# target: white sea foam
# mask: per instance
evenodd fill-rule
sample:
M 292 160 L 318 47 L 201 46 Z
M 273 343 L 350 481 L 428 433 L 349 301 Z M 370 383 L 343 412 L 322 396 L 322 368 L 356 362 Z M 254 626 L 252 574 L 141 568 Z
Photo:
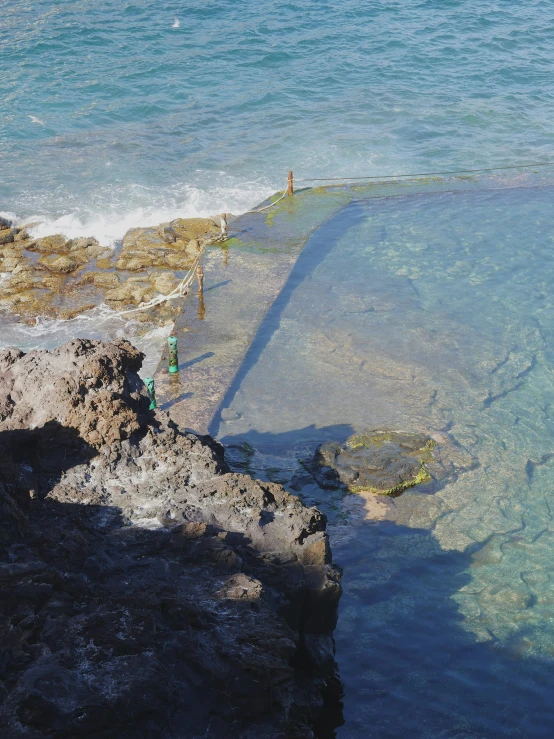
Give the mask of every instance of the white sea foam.
M 2 316 L 2 330 L 0 334 L 0 347 L 17 346 L 26 352 L 36 349 L 53 349 L 76 337 L 92 339 L 113 340 L 124 338 L 129 340 L 146 355 L 140 373 L 144 377 L 154 374 L 165 340 L 172 330 L 173 322 L 169 320 L 164 326 L 156 326 L 144 334 L 144 324 L 132 318 L 117 316 L 115 311 L 103 304 L 69 320 L 63 320 L 44 317 L 37 318 L 34 324 L 19 323 L 14 317 Z
M 20 226 L 35 224 L 30 230 L 32 235 L 37 238 L 59 233 L 71 238 L 94 236 L 103 245 L 113 247 L 129 228 L 151 226 L 180 217 L 209 217 L 224 212 L 238 215 L 255 206 L 275 191 L 268 184 L 248 183 L 240 187 L 234 186 L 215 187 L 210 190 L 184 185 L 165 193 L 141 187 L 136 187 L 125 192 L 98 192 L 93 204 L 84 204 L 82 209 L 59 215 L 36 212 L 22 219 L 13 213 L 0 213 Z

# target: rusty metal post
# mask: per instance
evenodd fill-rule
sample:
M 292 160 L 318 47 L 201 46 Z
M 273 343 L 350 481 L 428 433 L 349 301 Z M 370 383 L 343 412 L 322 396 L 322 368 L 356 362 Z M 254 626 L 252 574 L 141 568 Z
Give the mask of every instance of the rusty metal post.
M 294 191 L 293 184 L 294 179 L 293 176 L 293 172 L 289 170 L 288 177 L 288 185 L 287 194 L 288 196 L 292 196 Z
M 198 296 L 198 305 L 197 312 L 199 321 L 200 320 L 204 320 L 206 310 L 205 308 L 205 304 L 204 300 L 203 293 L 199 293 Z
M 196 274 L 198 283 L 198 295 L 202 295 L 203 291 L 203 287 L 204 275 L 202 265 L 199 263 L 196 270 Z

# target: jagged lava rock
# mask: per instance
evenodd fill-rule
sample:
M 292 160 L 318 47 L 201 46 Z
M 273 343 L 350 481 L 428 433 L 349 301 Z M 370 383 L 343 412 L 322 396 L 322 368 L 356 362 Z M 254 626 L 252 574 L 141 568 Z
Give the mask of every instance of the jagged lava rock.
M 137 374 L 144 356 L 126 340 L 109 344 L 91 340 L 75 340 L 53 351 L 37 350 L 25 354 L 15 349 L 0 350 L 0 431 L 40 427 L 53 420 L 65 427 L 76 429 L 83 441 L 94 447 L 126 438 L 141 428 L 149 403 L 147 392 Z
M 309 739 L 326 691 L 338 688 L 332 636 L 340 593 L 340 571 L 332 565 L 324 517 L 316 508 L 308 508 L 278 485 L 227 472 L 222 447 L 212 439 L 180 431 L 165 414 L 149 412 L 147 394 L 137 373 L 143 355 L 126 342 L 108 343 L 76 340 L 52 352 L 0 352 L 0 577 L 3 595 L 0 601 L 0 721 L 6 736 L 33 739 L 74 736 L 127 739 L 204 736 L 208 732 L 221 739 L 267 739 L 278 736 Z

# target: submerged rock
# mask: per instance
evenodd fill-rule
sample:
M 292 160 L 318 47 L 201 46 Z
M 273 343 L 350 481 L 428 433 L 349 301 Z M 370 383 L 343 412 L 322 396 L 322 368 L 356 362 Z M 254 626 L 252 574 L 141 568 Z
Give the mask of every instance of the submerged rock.
M 214 440 L 178 430 L 163 413 L 149 412 L 147 393 L 137 373 L 143 356 L 129 344 L 76 340 L 52 352 L 0 351 L 0 583 L 0 635 L 3 650 L 0 665 L 0 723 L 9 737 L 164 737 L 212 735 L 222 739 L 268 739 L 276 736 L 313 738 L 310 726 L 322 708 L 323 694 L 338 687 L 332 636 L 340 593 L 340 571 L 332 565 L 323 515 L 316 508 L 308 508 L 278 485 L 227 472 L 222 449 Z
M 429 437 L 423 434 L 413 434 L 396 432 L 371 431 L 363 434 L 352 436 L 342 445 L 335 442 L 328 442 L 319 446 L 312 461 L 306 466 L 313 475 L 320 486 L 326 488 L 346 487 L 350 492 L 369 492 L 380 495 L 397 496 L 407 489 L 430 479 L 425 465 L 433 459 L 432 452 L 436 443 Z

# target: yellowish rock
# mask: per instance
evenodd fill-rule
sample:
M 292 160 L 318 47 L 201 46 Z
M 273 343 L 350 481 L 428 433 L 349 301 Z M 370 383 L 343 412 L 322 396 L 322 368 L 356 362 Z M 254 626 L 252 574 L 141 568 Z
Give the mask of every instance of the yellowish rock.
M 65 247 L 69 252 L 77 251 L 85 249 L 89 247 L 99 247 L 99 242 L 95 238 L 91 237 L 84 237 L 73 239 L 66 242 Z M 104 247 L 100 250 L 104 251 Z
M 178 218 L 167 224 L 171 230 L 179 240 L 188 242 L 192 240 L 200 239 L 206 237 L 213 237 L 219 233 L 219 229 L 216 223 L 212 219 L 206 218 L 198 218 L 182 219 Z
M 16 252 L 11 254 L 4 256 L 0 266 L 0 270 L 3 272 L 12 272 L 25 260 L 22 256 Z
M 152 257 L 145 255 L 141 256 L 135 256 L 128 259 L 122 257 L 118 259 L 115 266 L 118 270 L 139 271 L 155 266 L 156 260 Z
M 103 273 L 88 273 L 93 275 L 92 280 L 95 286 L 103 289 L 110 290 L 117 289 L 120 285 L 120 278 L 116 273 L 112 272 L 107 274 Z
M 67 241 L 64 236 L 58 234 L 37 239 L 26 247 L 31 251 L 35 251 L 44 254 L 62 254 L 69 251 L 66 247 Z
M 187 269 L 190 267 L 192 259 L 185 253 L 177 253 L 168 255 L 165 261 L 165 266 L 169 267 L 176 270 L 182 270 Z
M 101 259 L 97 259 L 96 266 L 100 269 L 104 270 L 111 269 L 114 267 L 114 263 L 111 258 L 99 258 Z
M 67 318 L 79 314 L 104 300 L 117 310 L 137 306 L 150 300 L 156 295 L 168 295 L 178 286 L 179 278 L 173 272 L 188 269 L 204 243 L 217 240 L 219 233 L 218 224 L 210 219 L 177 219 L 157 227 L 131 229 L 125 234 L 119 254 L 111 253 L 94 238 L 68 239 L 59 234 L 36 239 L 30 236 L 27 228 L 16 229 L 6 222 L 0 225 L 0 272 L 10 273 L 0 286 L 0 304 L 2 308 L 17 311 L 23 320 L 31 320 L 40 314 Z M 178 306 L 172 303 L 165 303 L 160 306 L 136 314 L 137 319 L 145 322 L 174 320 Z M 84 267 L 88 270 L 77 281 L 73 274 Z M 127 272 L 127 279 L 123 282 L 121 271 Z M 36 257 L 28 252 L 37 252 Z
M 137 305 L 152 298 L 152 293 L 145 287 L 135 284 L 126 283 L 118 288 L 110 290 L 106 293 L 105 298 L 106 302 L 111 303 L 120 303 L 124 304 Z
M 59 311 L 59 318 L 63 320 L 69 320 L 83 313 L 88 310 L 90 310 L 95 307 L 95 304 L 91 303 L 89 304 L 81 305 L 74 308 L 68 309 L 64 309 Z
M 17 232 L 14 237 L 14 241 L 17 242 L 28 240 L 30 237 L 29 233 L 26 228 L 22 228 L 24 229 L 17 230 Z
M 155 290 L 164 295 L 171 293 L 177 286 L 179 281 L 175 277 L 173 273 L 168 271 L 150 275 L 150 280 Z
M 41 281 L 41 285 L 49 290 L 54 294 L 58 294 L 62 289 L 64 282 L 64 277 L 66 276 L 60 273 L 59 274 L 51 273 L 43 276 Z
M 0 230 L 0 245 L 10 243 L 14 241 L 15 229 L 7 228 L 9 229 L 4 229 Z
M 80 261 L 72 255 L 63 255 L 54 254 L 50 255 L 40 256 L 39 263 L 46 267 L 50 271 L 56 273 L 67 274 L 72 272 L 79 268 L 81 265 Z

